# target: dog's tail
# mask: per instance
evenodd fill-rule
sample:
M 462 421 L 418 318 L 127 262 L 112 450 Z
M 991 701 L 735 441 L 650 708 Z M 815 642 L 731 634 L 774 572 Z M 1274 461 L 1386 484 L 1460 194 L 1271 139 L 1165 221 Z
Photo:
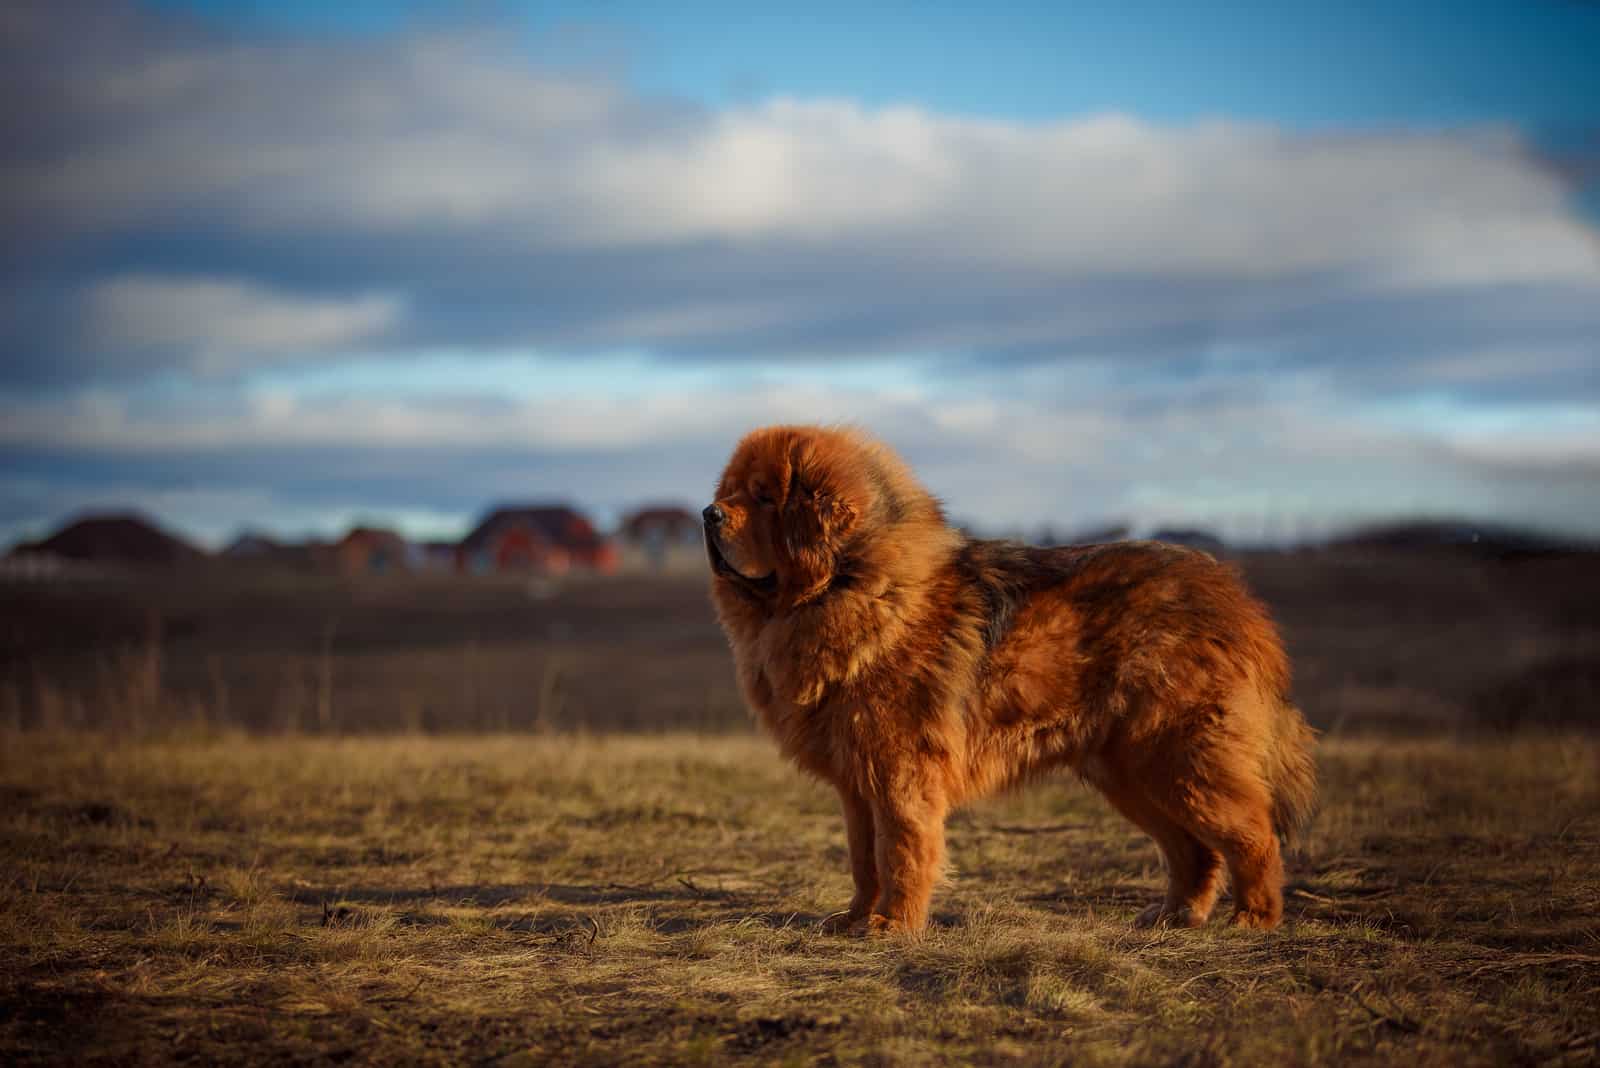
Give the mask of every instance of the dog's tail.
M 1317 734 L 1305 721 L 1299 709 L 1285 699 L 1279 702 L 1266 757 L 1265 773 L 1272 795 L 1272 819 L 1275 830 L 1289 847 L 1295 844 L 1316 812 L 1317 778 L 1313 748 Z

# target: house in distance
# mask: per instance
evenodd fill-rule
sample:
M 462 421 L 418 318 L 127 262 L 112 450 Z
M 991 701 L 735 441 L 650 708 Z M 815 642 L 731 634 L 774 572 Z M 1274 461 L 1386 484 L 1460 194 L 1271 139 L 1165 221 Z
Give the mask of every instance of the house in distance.
M 627 515 L 619 526 L 618 537 L 629 566 L 655 571 L 696 569 L 705 567 L 705 556 L 701 519 L 687 508 L 676 505 L 655 505 L 641 508 Z
M 411 571 L 411 551 L 408 542 L 396 532 L 386 529 L 362 526 L 353 528 L 333 546 L 332 552 L 339 571 L 347 575 L 381 575 Z
M 207 554 L 184 540 L 162 529 L 153 521 L 135 512 L 90 515 L 79 518 L 44 540 L 17 546 L 12 553 L 17 557 L 119 569 L 180 568 L 205 561 Z
M 598 533 L 591 521 L 576 509 L 560 504 L 521 506 L 502 506 L 492 511 L 457 545 L 456 567 L 459 572 L 471 574 L 513 573 L 523 572 L 549 576 L 560 576 L 577 569 L 607 574 L 617 571 L 618 559 L 615 547 Z

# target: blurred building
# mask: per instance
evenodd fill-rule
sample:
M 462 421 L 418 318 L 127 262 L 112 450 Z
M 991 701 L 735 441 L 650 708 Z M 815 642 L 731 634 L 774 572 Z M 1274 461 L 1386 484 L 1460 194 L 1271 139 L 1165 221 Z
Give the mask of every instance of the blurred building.
M 409 543 L 396 532 L 381 528 L 355 527 L 332 547 L 332 554 L 337 570 L 346 575 L 381 575 L 411 571 L 411 549 Z
M 338 546 L 314 539 L 301 542 L 284 542 L 258 532 L 245 531 L 220 552 L 220 556 L 231 565 L 253 569 L 302 572 L 332 571 L 340 568 Z
M 574 508 L 564 505 L 500 507 L 489 514 L 456 548 L 456 570 L 473 574 L 524 572 L 546 575 L 561 575 L 575 569 L 606 573 L 617 571 L 618 555 L 613 544 L 601 537 L 590 520 Z
M 618 537 L 626 562 L 645 569 L 657 571 L 705 566 L 702 527 L 699 517 L 687 508 L 671 505 L 658 505 L 638 509 L 625 517 L 618 530 Z
M 456 568 L 456 562 L 458 546 L 454 541 L 432 540 L 413 546 L 413 558 L 419 570 L 435 573 L 454 572 Z
M 254 561 L 268 559 L 282 552 L 284 545 L 267 535 L 245 530 L 221 551 L 220 555 L 225 559 Z
M 20 544 L 11 551 L 13 556 L 42 558 L 115 567 L 176 567 L 201 563 L 208 555 L 184 540 L 159 528 L 154 522 L 140 515 L 130 513 L 82 517 L 42 541 Z

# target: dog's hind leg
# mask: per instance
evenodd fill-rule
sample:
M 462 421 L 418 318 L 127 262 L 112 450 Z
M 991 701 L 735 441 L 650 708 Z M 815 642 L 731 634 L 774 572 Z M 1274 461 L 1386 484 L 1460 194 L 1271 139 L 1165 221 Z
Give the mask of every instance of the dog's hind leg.
M 1280 923 L 1283 911 L 1283 869 L 1278 840 L 1272 828 L 1268 803 L 1263 797 L 1259 802 L 1242 805 L 1234 817 L 1214 832 L 1213 840 L 1227 861 L 1235 904 L 1235 910 L 1230 922 L 1237 926 L 1271 929 Z
M 1181 773 L 1152 790 L 1152 799 L 1162 812 L 1226 862 L 1236 908 L 1230 922 L 1238 926 L 1272 929 L 1281 921 L 1283 870 L 1278 841 L 1273 828 L 1271 794 L 1259 776 L 1240 766 L 1227 751 L 1194 754 Z
M 1209 917 L 1219 893 L 1224 860 L 1217 851 L 1202 842 L 1162 810 L 1139 786 L 1122 781 L 1100 784 L 1102 791 L 1114 807 L 1153 838 L 1161 850 L 1168 875 L 1168 887 L 1165 899 L 1145 909 L 1134 922 L 1140 927 L 1163 926 L 1195 927 L 1204 924 Z

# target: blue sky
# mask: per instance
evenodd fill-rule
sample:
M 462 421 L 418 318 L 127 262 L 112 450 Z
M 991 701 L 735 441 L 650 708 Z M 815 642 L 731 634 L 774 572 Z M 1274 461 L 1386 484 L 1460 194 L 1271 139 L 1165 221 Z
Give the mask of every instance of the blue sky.
M 1394 514 L 1451 514 L 1600 535 L 1600 47 L 1600 5 L 1590 3 L 1011 5 L 1003 17 L 949 5 L 429 4 L 93 0 L 71 14 L 41 0 L 9 8 L 0 56 L 7 82 L 0 223 L 18 237 L 0 257 L 0 539 L 35 534 L 84 509 L 138 506 L 212 543 L 243 527 L 330 533 L 356 516 L 447 535 L 495 500 L 570 497 L 610 518 L 641 500 L 698 500 L 737 433 L 765 420 L 861 421 L 902 449 L 959 516 L 990 526 L 1209 523 L 1237 535 L 1321 531 Z
M 850 98 L 870 106 L 912 104 L 943 112 L 1039 119 L 1115 109 L 1166 122 L 1221 116 L 1307 124 L 1454 124 L 1490 121 L 1591 130 L 1600 112 L 1600 74 L 1592 55 L 1600 36 L 1600 5 L 1562 0 L 1328 4 L 1300 0 L 1202 5 L 1140 1 L 1091 4 L 1021 3 L 988 12 L 968 3 L 770 4 L 546 1 L 491 7 L 521 34 L 530 54 L 548 63 L 614 70 L 645 91 L 668 93 L 715 105 L 771 94 Z M 251 28 L 362 35 L 459 18 L 460 5 L 359 2 L 164 0 L 162 5 Z

